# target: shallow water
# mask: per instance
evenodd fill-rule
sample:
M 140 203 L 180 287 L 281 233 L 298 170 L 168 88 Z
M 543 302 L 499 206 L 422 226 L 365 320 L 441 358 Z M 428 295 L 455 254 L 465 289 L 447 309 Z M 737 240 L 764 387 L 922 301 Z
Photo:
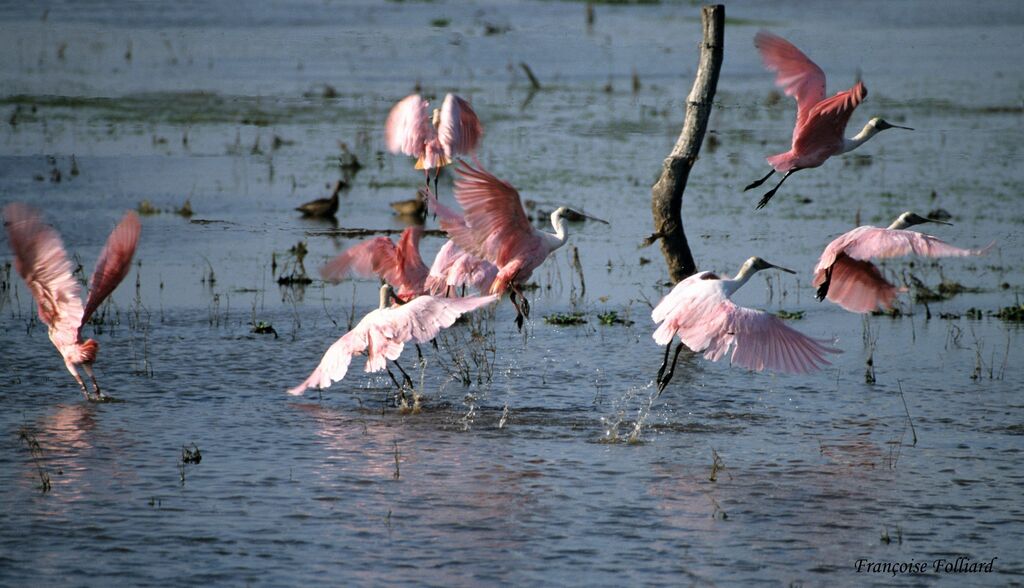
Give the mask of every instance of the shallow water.
M 651 403 L 661 351 L 650 338 L 649 305 L 668 289 L 658 248 L 636 249 L 650 230 L 649 189 L 678 132 L 696 60 L 700 8 L 688 5 L 598 6 L 591 30 L 578 3 L 220 4 L 215 10 L 177 3 L 132 8 L 105 0 L 43 7 L 30 3 L 0 8 L 0 113 L 0 204 L 22 199 L 41 207 L 88 272 L 111 226 L 143 200 L 170 211 L 189 199 L 196 216 L 146 215 L 137 266 L 112 298 L 104 324 L 86 330 L 103 345 L 96 371 L 103 387 L 123 403 L 86 405 L 39 324 L 24 285 L 11 270 L 0 293 L 0 486 L 0 584 L 293 584 L 301 582 L 467 584 L 889 584 L 892 575 L 855 573 L 856 560 L 997 559 L 992 574 L 900 576 L 910 584 L 1007 584 L 1024 582 L 1021 328 L 993 317 L 966 318 L 967 309 L 995 310 L 1018 303 L 1022 286 L 1022 80 L 1018 63 L 1024 13 L 1016 3 L 862 3 L 841 13 L 810 2 L 729 5 L 725 62 L 710 130 L 719 144 L 706 145 L 686 192 L 684 220 L 700 268 L 731 272 L 754 253 L 802 274 L 756 276 L 736 298 L 742 305 L 806 313 L 794 326 L 814 336 L 835 337 L 845 353 L 813 377 L 757 374 L 683 355 L 670 389 Z M 586 292 L 564 249 L 534 274 L 533 319 L 520 336 L 507 301 L 485 323 L 495 350 L 491 369 L 470 369 L 470 386 L 452 373 L 453 355 L 467 349 L 468 327 L 450 330 L 413 373 L 426 397 L 423 412 L 407 416 L 384 404 L 390 380 L 354 369 L 331 389 L 296 400 L 283 392 L 306 376 L 330 342 L 377 303 L 373 282 L 281 290 L 276 284 L 293 244 L 306 241 L 308 271 L 357 240 L 324 235 L 331 226 L 300 220 L 291 208 L 328 192 L 343 140 L 365 165 L 342 198 L 339 227 L 401 229 L 386 203 L 411 197 L 422 178 L 405 159 L 382 154 L 381 126 L 388 108 L 418 81 L 430 96 L 455 90 L 471 99 L 487 130 L 480 159 L 546 211 L 566 202 L 612 221 L 612 226 L 573 225 L 570 243 L 580 251 Z M 886 223 L 904 209 L 925 213 L 940 207 L 952 212 L 954 225 L 930 230 L 956 245 L 997 244 L 985 258 L 886 263 L 896 276 L 916 276 L 933 288 L 945 278 L 979 289 L 925 307 L 904 296 L 904 317 L 860 317 L 814 301 L 809 272 L 824 244 L 856 223 Z M 787 149 L 793 103 L 770 99 L 771 75 L 762 69 L 750 40 L 761 26 L 792 39 L 831 75 L 830 93 L 849 85 L 859 68 L 870 92 L 850 127 L 877 115 L 918 130 L 886 132 L 855 153 L 792 177 L 765 211 L 741 187 L 764 172 L 763 156 Z M 585 326 L 552 326 L 543 316 L 576 310 L 588 313 Z M 865 330 L 874 347 L 875 384 L 865 384 Z M 517 63 L 528 62 L 545 87 L 533 95 Z M 595 315 L 610 309 L 634 324 L 603 326 Z M 183 445 L 200 447 L 202 463 L 179 465 Z M 255 320 L 272 323 L 279 337 L 251 333 Z M 451 203 L 451 180 L 442 177 L 441 198 Z M 424 238 L 425 259 L 442 241 Z M 40 443 L 34 455 L 20 434 Z M 630 90 L 634 68 L 643 87 Z

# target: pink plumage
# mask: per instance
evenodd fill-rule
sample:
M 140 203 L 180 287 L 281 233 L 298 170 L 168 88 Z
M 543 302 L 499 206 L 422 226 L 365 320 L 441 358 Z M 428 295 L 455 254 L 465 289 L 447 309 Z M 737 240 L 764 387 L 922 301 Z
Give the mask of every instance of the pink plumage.
M 354 274 L 362 278 L 379 277 L 395 288 L 400 299 L 407 300 L 426 292 L 425 283 L 429 272 L 420 255 L 418 247 L 422 232 L 422 227 L 408 227 L 402 233 L 396 246 L 388 237 L 376 237 L 347 249 L 319 269 L 323 279 L 336 284 Z
M 824 72 L 802 52 L 783 38 L 761 30 L 753 39 L 766 68 L 776 72 L 776 84 L 797 101 L 797 113 L 790 150 L 767 157 L 772 169 L 766 176 L 749 184 L 745 191 L 759 186 L 776 172 L 785 174 L 777 185 L 763 196 L 756 208 L 761 208 L 766 205 L 789 175 L 799 170 L 821 166 L 830 157 L 856 149 L 880 131 L 891 128 L 911 129 L 891 124 L 879 118 L 872 118 L 854 138 L 844 138 L 844 132 L 853 112 L 867 96 L 866 86 L 860 80 L 850 88 L 826 99 L 826 78 Z
M 387 360 L 396 360 L 402 352 L 406 342 L 426 343 L 436 337 L 440 330 L 451 326 L 462 314 L 470 312 L 495 301 L 497 296 L 457 298 L 446 298 L 430 296 L 420 296 L 401 306 L 379 308 L 366 315 L 354 328 L 339 339 L 326 351 L 318 366 L 308 378 L 297 386 L 288 390 L 288 394 L 299 395 L 309 388 L 328 388 L 331 384 L 344 378 L 353 356 L 365 352 L 367 356 L 365 371 L 369 373 L 384 370 Z
M 827 353 L 840 353 L 838 349 L 826 345 L 830 341 L 811 338 L 790 327 L 777 317 L 762 311 L 741 307 L 732 302 L 729 298 L 749 277 L 756 269 L 747 269 L 753 265 L 748 262 L 734 280 L 725 280 L 710 272 L 701 272 L 689 277 L 678 284 L 659 303 L 652 312 L 652 318 L 659 326 L 652 336 L 659 345 L 669 345 L 675 335 L 691 350 L 701 353 L 709 360 L 718 361 L 732 349 L 731 363 L 755 371 L 769 370 L 792 373 L 806 373 L 815 371 L 830 363 L 826 358 Z
M 963 249 L 948 244 L 935 237 L 903 228 L 929 220 L 909 212 L 904 214 L 888 228 L 861 226 L 839 236 L 826 247 L 815 268 L 812 285 L 819 288 L 819 300 L 822 293 L 831 301 L 852 312 L 865 313 L 880 309 L 890 309 L 899 290 L 887 280 L 870 260 L 876 258 L 888 258 L 912 255 L 927 257 L 954 257 L 980 255 L 986 252 L 992 245 L 979 249 Z
M 438 169 L 451 163 L 454 157 L 471 154 L 477 149 L 483 134 L 483 127 L 469 103 L 463 99 L 452 94 L 446 95 L 441 108 L 434 114 L 430 113 L 429 102 L 414 94 L 401 100 L 391 109 L 385 123 L 385 140 L 388 150 L 393 153 L 401 153 L 417 158 L 416 169 L 423 169 L 427 173 L 432 169 Z
M 71 266 L 60 238 L 56 231 L 43 223 L 37 211 L 23 203 L 13 203 L 5 206 L 3 214 L 9 239 L 15 258 L 15 268 L 25 281 L 36 302 L 40 319 L 48 326 L 49 337 L 64 359 L 66 367 L 74 377 L 87 399 L 91 397 L 76 368 L 81 364 L 91 378 L 96 396 L 100 396 L 99 388 L 91 369 L 99 347 L 95 340 L 81 340 L 81 330 L 101 304 L 123 279 L 128 271 L 142 228 L 136 213 L 129 211 L 108 238 L 91 278 L 88 300 L 84 308 L 80 297 L 81 289 L 71 272 Z

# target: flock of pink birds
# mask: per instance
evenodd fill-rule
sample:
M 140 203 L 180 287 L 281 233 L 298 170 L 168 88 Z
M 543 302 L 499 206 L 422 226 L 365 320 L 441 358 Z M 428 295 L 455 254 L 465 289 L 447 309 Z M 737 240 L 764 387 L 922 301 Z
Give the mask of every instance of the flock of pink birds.
M 409 226 L 395 243 L 383 236 L 350 247 L 320 269 L 324 281 L 337 282 L 352 276 L 381 279 L 380 306 L 329 347 L 310 376 L 287 392 L 297 395 L 310 388 L 326 388 L 345 377 L 353 355 L 366 354 L 366 372 L 383 371 L 388 360 L 396 363 L 407 342 L 427 343 L 463 315 L 496 302 L 506 291 L 515 307 L 518 328 L 529 315 L 529 304 L 522 291 L 534 270 L 567 241 L 565 214 L 575 212 L 563 206 L 550 214 L 554 234 L 532 227 L 516 188 L 483 169 L 475 157 L 484 129 L 468 101 L 448 93 L 440 109 L 431 111 L 428 101 L 414 93 L 395 104 L 384 123 L 388 151 L 417 158 L 415 168 L 423 170 L 427 181 L 420 193 L 449 237 L 428 268 L 418 250 L 422 228 Z M 668 385 L 683 346 L 715 362 L 731 353 L 731 363 L 750 370 L 807 374 L 829 364 L 827 355 L 840 352 L 830 341 L 806 336 L 769 313 L 736 305 L 729 298 L 758 271 L 771 268 L 796 273 L 752 256 L 732 279 L 704 270 L 678 283 L 653 309 L 654 341 L 667 349 L 656 379 L 659 394 Z M 83 340 L 83 326 L 127 274 L 142 230 L 138 216 L 129 211 L 111 233 L 92 274 L 85 306 L 59 235 L 30 207 L 19 202 L 6 205 L 2 213 L 17 270 L 31 291 L 50 338 L 88 401 L 104 399 L 92 369 L 100 345 L 93 338 Z M 754 41 L 767 68 L 777 73 L 776 84 L 798 103 L 791 150 L 768 158 L 772 171 L 746 188 L 758 187 L 777 171 L 784 177 L 756 206 L 763 208 L 785 180 L 796 171 L 820 166 L 830 157 L 855 149 L 882 130 L 899 127 L 873 117 L 854 138 L 843 137 L 848 120 L 868 93 L 862 82 L 827 99 L 824 72 L 796 47 L 778 36 L 760 31 Z M 908 228 L 917 224 L 940 221 L 905 212 L 887 227 L 860 226 L 829 242 L 813 272 L 818 300 L 827 299 L 854 313 L 891 309 L 899 291 L 871 260 L 910 255 L 933 257 L 980 255 L 989 249 L 961 249 Z M 454 196 L 462 211 L 451 210 L 436 200 L 437 176 L 449 164 L 455 168 Z M 78 371 L 79 365 L 93 382 L 91 394 Z M 680 339 L 671 365 L 668 361 L 672 340 Z

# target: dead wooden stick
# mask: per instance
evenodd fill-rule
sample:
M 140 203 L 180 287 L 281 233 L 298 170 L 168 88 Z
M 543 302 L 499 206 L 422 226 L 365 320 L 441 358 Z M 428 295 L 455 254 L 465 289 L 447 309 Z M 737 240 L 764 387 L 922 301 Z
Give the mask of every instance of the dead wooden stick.
M 693 274 L 697 270 L 684 232 L 681 216 L 683 195 L 690 171 L 696 161 L 706 131 L 723 57 L 724 37 L 724 5 L 709 5 L 702 8 L 703 38 L 696 77 L 686 105 L 686 115 L 682 131 L 669 157 L 664 160 L 662 174 L 652 188 L 652 210 L 655 232 L 649 240 L 659 239 L 672 281 L 677 282 Z

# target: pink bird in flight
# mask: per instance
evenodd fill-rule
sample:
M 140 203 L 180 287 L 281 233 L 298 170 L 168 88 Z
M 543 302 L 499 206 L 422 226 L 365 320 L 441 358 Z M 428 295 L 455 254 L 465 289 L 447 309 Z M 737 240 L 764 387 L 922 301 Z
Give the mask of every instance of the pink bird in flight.
M 412 94 L 401 100 L 392 107 L 385 124 L 385 137 L 387 149 L 393 153 L 400 153 L 417 158 L 415 168 L 424 170 L 428 187 L 430 180 L 430 171 L 434 169 L 434 187 L 435 193 L 440 169 L 450 164 L 456 156 L 472 154 L 479 144 L 483 134 L 483 128 L 469 102 L 453 94 L 447 94 L 440 109 L 434 109 L 431 115 L 429 103 L 417 94 Z
M 776 84 L 797 101 L 797 116 L 790 150 L 767 158 L 772 170 L 762 178 L 747 185 L 744 191 L 759 187 L 776 172 L 784 174 L 778 184 L 763 196 L 756 209 L 763 208 L 789 176 L 799 170 L 817 167 L 833 156 L 854 150 L 881 131 L 892 128 L 913 129 L 891 124 L 878 117 L 871 118 L 857 135 L 851 138 L 844 138 L 844 131 L 854 110 L 867 96 L 866 86 L 860 80 L 851 88 L 826 99 L 826 79 L 824 71 L 799 50 L 785 39 L 761 30 L 755 37 L 754 42 L 767 68 L 777 73 Z
M 491 263 L 463 251 L 450 240 L 443 245 L 430 268 L 424 264 L 418 249 L 422 227 L 407 227 L 396 244 L 386 237 L 376 237 L 347 249 L 323 266 L 320 271 L 324 280 L 335 284 L 352 275 L 367 278 L 376 276 L 393 287 L 399 300 L 408 301 L 417 296 L 425 294 L 448 296 L 460 287 L 471 286 L 485 294 L 498 271 Z
M 476 257 L 492 262 L 499 270 L 488 292 L 499 295 L 509 289 L 511 300 L 517 311 L 516 324 L 521 329 L 524 319 L 529 317 L 529 304 L 520 288 L 551 253 L 564 245 L 567 239 L 565 214 L 571 211 L 581 216 L 607 224 L 604 220 L 572 210 L 563 206 L 551 213 L 551 221 L 555 234 L 534 228 L 527 217 L 518 192 L 511 184 L 499 179 L 477 164 L 476 168 L 460 159 L 455 182 L 455 198 L 464 210 L 464 216 L 445 214 L 444 210 L 437 207 L 436 198 L 428 197 L 441 216 L 440 225 L 460 248 Z M 519 304 L 517 296 L 523 301 Z
M 72 374 L 87 400 L 101 400 L 107 397 L 102 394 L 92 369 L 100 344 L 92 338 L 82 341 L 82 328 L 128 273 L 141 230 L 140 220 L 134 212 L 128 211 L 111 233 L 99 257 L 90 281 L 88 298 L 83 309 L 80 286 L 72 274 L 72 269 L 58 232 L 43 223 L 37 211 L 24 203 L 11 203 L 4 208 L 3 214 L 9 239 L 14 255 L 15 268 L 25 281 L 35 300 L 41 321 L 47 325 L 49 338 L 63 358 L 68 371 Z M 91 396 L 77 369 L 80 364 L 92 381 L 95 397 Z
M 317 367 L 307 379 L 297 386 L 288 390 L 290 395 L 300 395 L 308 388 L 324 389 L 345 377 L 353 355 L 367 353 L 365 369 L 367 373 L 385 370 L 387 360 L 391 360 L 402 372 L 408 384 L 412 381 L 397 362 L 406 342 L 425 343 L 435 338 L 442 329 L 450 327 L 462 315 L 494 302 L 498 297 L 494 295 L 480 297 L 448 298 L 429 296 L 420 296 L 401 306 L 388 306 L 393 294 L 389 286 L 381 286 L 379 308 L 370 312 L 350 331 L 340 338 L 326 351 Z
M 826 345 L 830 341 L 811 338 L 788 326 L 779 318 L 763 311 L 738 306 L 729 299 L 757 271 L 773 267 L 790 273 L 796 272 L 769 263 L 758 257 L 750 257 L 732 280 L 724 279 L 709 271 L 699 272 L 678 283 L 653 309 L 652 318 L 659 326 L 652 336 L 659 345 L 667 345 L 664 360 L 657 376 L 659 395 L 673 377 L 676 362 L 683 345 L 713 361 L 718 361 L 732 349 L 731 363 L 758 372 L 767 369 L 780 372 L 805 373 L 815 371 L 828 364 L 826 353 L 840 353 L 840 350 Z M 669 353 L 674 335 L 681 339 L 667 373 Z
M 949 225 L 950 223 L 923 217 L 909 211 L 903 213 L 887 228 L 860 226 L 839 236 L 826 247 L 815 268 L 812 285 L 817 287 L 816 297 L 819 301 L 827 299 L 852 312 L 865 313 L 880 309 L 890 309 L 899 290 L 883 276 L 881 272 L 870 260 L 874 258 L 889 258 L 910 255 L 929 257 L 971 256 L 985 254 L 995 243 L 981 249 L 963 249 L 948 244 L 935 237 L 906 229 L 912 226 L 929 222 Z

